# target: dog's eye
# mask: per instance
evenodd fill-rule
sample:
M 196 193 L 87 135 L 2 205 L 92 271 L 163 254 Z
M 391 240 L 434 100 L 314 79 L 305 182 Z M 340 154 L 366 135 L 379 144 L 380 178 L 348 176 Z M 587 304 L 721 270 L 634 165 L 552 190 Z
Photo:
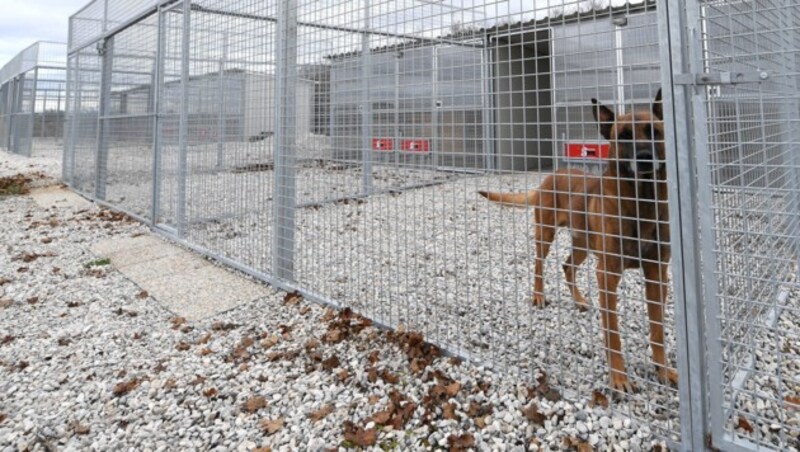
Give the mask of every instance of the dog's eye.
M 651 124 L 644 125 L 643 131 L 645 138 L 648 139 L 660 140 L 662 138 L 661 133 L 658 129 Z
M 617 140 L 622 141 L 630 141 L 633 139 L 633 135 L 631 131 L 626 129 L 620 132 L 617 137 Z

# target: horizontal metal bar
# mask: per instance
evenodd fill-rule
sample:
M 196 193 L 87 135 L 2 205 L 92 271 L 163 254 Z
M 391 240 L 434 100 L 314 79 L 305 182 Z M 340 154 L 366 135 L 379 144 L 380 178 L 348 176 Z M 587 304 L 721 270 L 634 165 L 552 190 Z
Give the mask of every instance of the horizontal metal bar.
M 122 119 L 145 118 L 152 118 L 158 115 L 155 113 L 145 113 L 137 114 L 133 114 L 115 115 L 113 114 L 109 115 L 101 116 L 97 119 L 103 120 Z
M 744 83 L 757 83 L 769 79 L 770 73 L 766 71 L 738 72 L 729 72 L 726 71 L 722 72 L 695 74 L 675 74 L 674 79 L 676 85 L 732 85 Z
M 395 33 L 373 30 L 365 30 L 343 26 L 331 25 L 308 22 L 298 21 L 296 25 L 321 29 L 351 33 L 358 34 L 365 34 L 411 40 L 421 43 L 434 44 L 445 44 L 475 48 L 484 48 L 483 43 L 479 43 L 472 44 L 461 41 L 437 38 L 426 38 L 407 34 Z M 198 12 L 241 18 L 273 22 L 277 22 L 277 18 L 273 17 L 246 13 L 241 13 L 214 9 L 194 4 L 192 4 L 192 10 Z

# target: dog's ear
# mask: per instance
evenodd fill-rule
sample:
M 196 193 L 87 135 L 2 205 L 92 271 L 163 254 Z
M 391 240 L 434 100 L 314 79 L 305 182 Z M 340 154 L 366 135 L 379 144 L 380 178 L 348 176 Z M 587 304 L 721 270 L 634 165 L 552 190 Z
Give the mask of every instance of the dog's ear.
M 593 105 L 592 109 L 595 120 L 598 122 L 601 135 L 608 140 L 611 140 L 611 130 L 615 120 L 615 116 L 614 112 L 605 106 L 599 103 L 596 99 L 592 98 L 591 101 Z
M 652 105 L 652 112 L 654 116 L 660 120 L 663 120 L 663 110 L 662 91 L 660 87 Z

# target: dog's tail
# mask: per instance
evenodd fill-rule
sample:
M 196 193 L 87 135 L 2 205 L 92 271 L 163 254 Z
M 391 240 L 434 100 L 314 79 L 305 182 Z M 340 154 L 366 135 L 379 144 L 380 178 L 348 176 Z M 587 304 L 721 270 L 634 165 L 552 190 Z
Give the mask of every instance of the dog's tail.
M 532 190 L 528 192 L 518 193 L 502 193 L 481 191 L 477 192 L 482 196 L 493 202 L 513 206 L 532 206 L 536 204 L 536 200 L 538 197 L 538 190 Z

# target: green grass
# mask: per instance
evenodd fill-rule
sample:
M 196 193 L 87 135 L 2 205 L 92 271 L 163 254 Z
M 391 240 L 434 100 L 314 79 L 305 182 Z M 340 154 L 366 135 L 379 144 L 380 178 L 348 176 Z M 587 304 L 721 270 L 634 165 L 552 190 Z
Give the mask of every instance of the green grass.
M 108 258 L 102 258 L 87 263 L 84 267 L 89 268 L 99 266 L 103 266 L 110 265 L 112 261 Z

